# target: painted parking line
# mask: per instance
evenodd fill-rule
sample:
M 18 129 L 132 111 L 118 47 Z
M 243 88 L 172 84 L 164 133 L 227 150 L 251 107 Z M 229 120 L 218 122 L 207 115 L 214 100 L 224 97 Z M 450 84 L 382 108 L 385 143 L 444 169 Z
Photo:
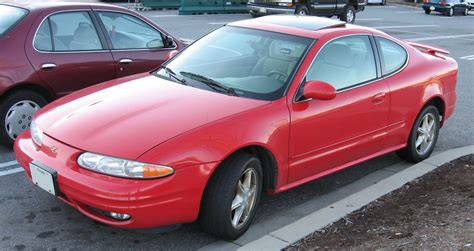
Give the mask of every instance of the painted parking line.
M 0 168 L 3 168 L 15 165 L 19 164 L 18 163 L 18 162 L 14 160 L 15 161 L 3 162 L 5 163 L 0 163 Z
M 4 171 L 0 171 L 0 177 L 21 172 L 25 171 L 24 170 L 24 169 L 20 167 L 18 168 L 11 169 Z
M 469 55 L 467 56 L 460 57 L 458 58 L 462 59 L 470 61 L 473 61 L 474 59 L 474 55 Z
M 385 19 L 379 18 L 357 18 L 356 21 L 382 21 Z
M 404 26 L 375 26 L 370 28 L 381 29 L 390 29 L 407 28 L 415 28 L 432 27 L 438 27 L 441 25 L 408 25 Z
M 412 14 L 425 13 L 422 11 L 397 11 L 394 13 L 401 14 Z
M 424 41 L 437 40 L 448 39 L 459 38 L 474 37 L 474 34 L 463 34 L 461 35 L 454 35 L 442 36 L 424 37 L 419 38 L 405 39 L 405 40 L 417 42 L 418 41 Z

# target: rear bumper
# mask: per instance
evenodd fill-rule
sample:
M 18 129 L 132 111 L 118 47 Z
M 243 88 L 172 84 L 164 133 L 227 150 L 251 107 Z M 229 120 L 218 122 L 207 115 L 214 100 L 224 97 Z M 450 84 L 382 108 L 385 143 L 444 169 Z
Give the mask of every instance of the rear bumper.
M 33 159 L 57 171 L 57 183 L 60 194 L 58 198 L 75 208 L 88 217 L 108 225 L 125 228 L 146 228 L 170 225 L 195 221 L 198 216 L 201 198 L 209 174 L 206 170 L 211 170 L 214 164 L 204 164 L 176 170 L 174 174 L 165 178 L 149 180 L 138 180 L 119 178 L 93 172 L 79 167 L 76 163 L 77 158 L 82 151 L 61 143 L 44 135 L 44 145 L 39 147 L 31 141 L 29 132 L 25 132 L 16 140 L 14 149 L 17 160 L 24 169 L 27 177 L 31 182 L 31 175 L 29 164 Z M 131 219 L 123 221 L 116 220 L 100 213 L 100 211 L 113 212 L 131 215 Z M 52 145 L 58 149 L 56 153 L 50 151 Z
M 261 15 L 261 16 L 269 14 L 294 14 L 295 12 L 295 8 L 293 7 L 283 7 L 273 6 L 271 7 L 263 5 L 248 3 L 247 8 L 250 13 L 254 15 Z

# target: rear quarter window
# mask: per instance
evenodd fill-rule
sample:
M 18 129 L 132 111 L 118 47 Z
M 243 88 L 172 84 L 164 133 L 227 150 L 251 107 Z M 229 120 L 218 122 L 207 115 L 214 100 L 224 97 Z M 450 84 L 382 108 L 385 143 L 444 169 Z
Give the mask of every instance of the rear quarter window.
M 5 5 L 0 5 L 0 37 L 2 37 L 18 23 L 28 14 L 28 11 L 24 9 L 16 7 Z
M 397 71 L 403 67 L 408 59 L 408 55 L 405 49 L 400 45 L 388 39 L 377 37 L 376 39 L 378 46 L 380 50 L 383 76 L 389 75 Z

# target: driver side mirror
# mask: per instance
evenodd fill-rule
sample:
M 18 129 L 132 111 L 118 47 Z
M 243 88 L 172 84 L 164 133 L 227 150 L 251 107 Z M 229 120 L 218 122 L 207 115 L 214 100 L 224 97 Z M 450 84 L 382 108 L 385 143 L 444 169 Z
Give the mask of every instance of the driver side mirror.
M 335 98 L 336 96 L 336 89 L 331 85 L 325 82 L 321 81 L 310 81 L 306 82 L 303 88 L 303 95 L 305 98 L 309 98 L 323 100 L 330 100 Z
M 175 47 L 175 44 L 174 39 L 170 36 L 166 36 L 164 40 L 164 44 L 165 48 L 171 48 Z

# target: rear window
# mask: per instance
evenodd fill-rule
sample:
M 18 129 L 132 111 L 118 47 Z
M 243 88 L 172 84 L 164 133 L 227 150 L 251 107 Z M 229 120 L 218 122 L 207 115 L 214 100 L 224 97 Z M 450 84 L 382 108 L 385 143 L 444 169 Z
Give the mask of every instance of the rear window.
M 19 22 L 22 18 L 28 14 L 27 10 L 11 6 L 4 5 L 0 5 L 0 37 L 1 37 L 5 34 Z

